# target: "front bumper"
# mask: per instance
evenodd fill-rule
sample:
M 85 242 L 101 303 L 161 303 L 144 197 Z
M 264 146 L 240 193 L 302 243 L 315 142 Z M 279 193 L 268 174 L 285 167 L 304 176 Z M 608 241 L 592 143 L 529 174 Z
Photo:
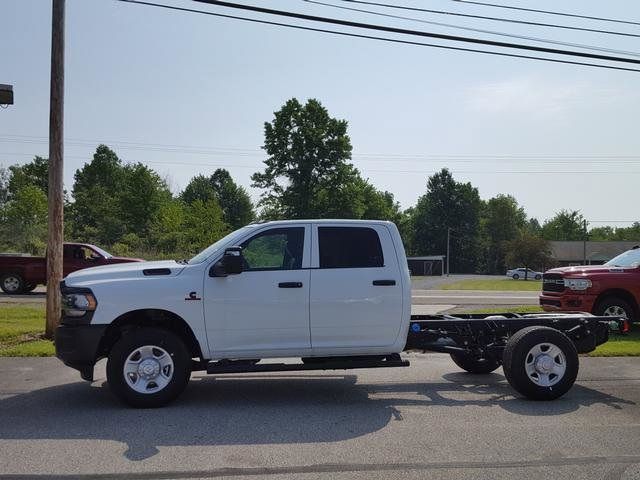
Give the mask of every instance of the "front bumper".
M 66 365 L 79 371 L 83 379 L 89 381 L 93 381 L 93 372 L 94 366 L 98 358 L 98 351 L 101 340 L 108 325 L 63 325 L 57 327 L 55 337 L 56 356 Z
M 593 310 L 597 296 L 582 293 L 564 292 L 564 293 L 556 295 L 548 293 L 542 293 L 539 297 L 539 303 L 543 310 L 552 312 L 555 311 L 580 311 L 593 313 Z

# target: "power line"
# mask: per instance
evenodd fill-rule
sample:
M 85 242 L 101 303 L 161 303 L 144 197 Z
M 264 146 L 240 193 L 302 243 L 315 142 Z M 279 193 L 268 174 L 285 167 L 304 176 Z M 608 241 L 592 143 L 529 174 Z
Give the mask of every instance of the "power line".
M 372 24 L 312 15 L 235 3 L 219 0 L 193 0 L 195 2 L 271 15 L 343 26 L 384 32 L 396 34 L 409 35 L 451 41 L 522 50 L 551 54 L 585 58 L 608 61 L 635 64 L 640 64 L 640 60 L 621 57 L 619 57 L 536 46 L 453 35 L 422 31 Z
M 562 12 L 543 10 L 528 8 L 497 4 L 468 0 L 452 0 L 452 1 L 463 4 L 469 4 L 493 7 L 498 8 L 513 10 L 547 14 L 551 15 L 577 18 L 593 20 L 616 23 L 634 25 L 640 25 L 640 22 L 631 21 L 601 17 L 591 16 Z
M 301 0 L 307 3 L 313 4 L 345 10 L 359 12 L 384 17 L 411 21 L 426 24 L 461 30 L 519 39 L 528 40 L 543 43 L 580 48 L 591 50 L 625 55 L 640 56 L 640 53 L 582 44 L 558 41 L 529 36 L 505 33 L 496 31 L 462 26 L 420 19 L 416 18 L 385 13 L 364 9 L 349 7 L 327 3 L 315 0 Z
M 390 8 L 443 15 L 447 15 L 503 22 L 546 27 L 603 34 L 640 38 L 640 34 L 635 34 L 623 32 L 565 25 L 529 21 L 512 19 L 500 17 L 495 17 L 461 13 L 443 10 L 437 10 L 397 5 L 360 0 L 339 0 L 344 2 L 355 3 Z
M 528 55 L 509 53 L 443 45 L 381 37 L 371 35 L 359 34 L 284 23 L 217 13 L 180 7 L 166 5 L 140 0 L 115 0 L 117 1 L 154 7 L 200 14 L 261 24 L 284 27 L 288 28 L 336 35 L 341 36 L 365 39 L 381 41 L 392 43 L 435 48 L 473 53 L 477 53 L 505 57 L 542 61 L 561 64 L 583 66 L 630 72 L 640 72 L 639 69 L 609 65 L 551 58 Z M 629 58 L 628 61 L 633 62 Z

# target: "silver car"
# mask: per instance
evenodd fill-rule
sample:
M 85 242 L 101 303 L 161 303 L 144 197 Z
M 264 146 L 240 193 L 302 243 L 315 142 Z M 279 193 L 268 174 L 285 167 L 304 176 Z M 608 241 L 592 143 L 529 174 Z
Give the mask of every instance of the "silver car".
M 506 276 L 515 280 L 524 279 L 533 279 L 538 280 L 542 279 L 542 273 L 525 268 L 517 268 L 515 269 L 511 269 L 506 272 Z

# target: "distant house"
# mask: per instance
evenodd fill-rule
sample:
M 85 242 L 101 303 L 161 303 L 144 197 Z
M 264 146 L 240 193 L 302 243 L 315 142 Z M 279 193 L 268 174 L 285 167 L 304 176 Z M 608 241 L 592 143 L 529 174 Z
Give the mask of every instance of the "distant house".
M 431 256 L 408 257 L 407 259 L 410 272 L 412 276 L 419 276 L 444 275 L 445 270 L 444 265 L 446 257 L 445 255 L 433 255 Z
M 623 252 L 628 250 L 640 243 L 636 241 L 589 241 L 585 242 L 581 241 L 550 241 L 551 255 L 556 265 L 563 266 L 580 265 L 585 264 L 585 257 L 588 265 L 592 264 L 596 265 L 604 263 Z

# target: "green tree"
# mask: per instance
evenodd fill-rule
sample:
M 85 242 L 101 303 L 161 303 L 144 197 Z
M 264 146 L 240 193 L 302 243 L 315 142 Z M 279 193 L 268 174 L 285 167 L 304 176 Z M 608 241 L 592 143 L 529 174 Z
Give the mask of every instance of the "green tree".
M 252 202 L 248 194 L 245 189 L 234 182 L 229 172 L 225 169 L 218 169 L 209 177 L 202 175 L 194 176 L 180 196 L 188 205 L 198 199 L 205 202 L 214 198 L 221 208 L 223 213 L 223 221 L 233 229 L 236 229 L 248 224 L 255 220 L 255 214 Z
M 22 165 L 13 165 L 9 167 L 10 175 L 10 179 L 8 185 L 8 190 L 10 195 L 14 195 L 26 186 L 31 185 L 35 186 L 41 190 L 46 196 L 48 192 L 48 159 L 36 155 L 32 162 Z
M 347 121 L 332 118 L 318 100 L 310 99 L 304 106 L 293 97 L 274 115 L 274 119 L 264 125 L 265 136 L 264 149 L 268 155 L 263 172 L 255 172 L 252 177 L 254 187 L 264 189 L 259 205 L 265 208 L 262 215 L 279 218 L 320 218 L 326 215 L 329 199 L 333 199 L 332 210 L 340 212 L 349 209 L 347 192 L 357 176 L 357 172 L 350 162 L 352 147 L 347 131 Z
M 79 240 L 92 242 L 103 245 L 112 245 L 126 232 L 120 214 L 120 193 L 125 187 L 125 172 L 124 167 L 114 151 L 104 145 L 99 144 L 91 162 L 87 163 L 75 173 L 72 193 L 74 201 L 68 215 L 73 221 L 73 237 Z
M 505 273 L 505 242 L 516 238 L 526 226 L 526 214 L 523 208 L 519 206 L 515 198 L 509 195 L 502 194 L 488 200 L 483 206 L 481 220 L 482 247 L 484 252 L 483 258 L 484 268 L 488 273 Z
M 552 219 L 545 221 L 542 227 L 542 238 L 549 240 L 563 241 L 566 240 L 583 240 L 585 236 L 584 227 L 584 218 L 579 211 L 569 211 L 563 209 L 555 215 Z
M 512 267 L 524 267 L 528 269 L 543 269 L 551 264 L 551 254 L 548 242 L 544 239 L 526 232 L 516 238 L 506 242 L 506 261 Z
M 593 228 L 589 230 L 589 240 L 598 241 L 610 241 L 616 239 L 616 228 L 609 226 L 599 227 Z
M 212 199 L 205 202 L 198 199 L 187 206 L 184 217 L 183 228 L 185 233 L 184 244 L 184 252 L 193 254 L 198 252 L 221 238 L 228 233 L 228 229 L 222 218 L 223 216 L 222 210 L 216 200 Z
M 124 165 L 124 178 L 122 186 L 118 194 L 119 216 L 125 233 L 134 233 L 141 237 L 147 236 L 152 223 L 161 206 L 169 202 L 172 197 L 165 181 L 161 179 L 157 173 L 141 163 Z
M 40 188 L 34 185 L 25 185 L 14 193 L 9 201 L 5 203 L 0 212 L 1 219 L 0 224 L 0 242 L 3 248 L 36 254 L 44 253 L 47 227 L 47 198 Z
M 447 243 L 447 230 L 451 228 L 451 251 L 450 266 L 451 270 L 460 273 L 476 271 L 479 251 L 479 218 L 481 206 L 481 201 L 477 190 L 469 183 L 456 182 L 447 168 L 429 177 L 427 184 L 427 192 L 420 197 L 412 213 L 412 223 L 414 232 L 413 245 L 413 253 L 418 255 L 445 254 Z

